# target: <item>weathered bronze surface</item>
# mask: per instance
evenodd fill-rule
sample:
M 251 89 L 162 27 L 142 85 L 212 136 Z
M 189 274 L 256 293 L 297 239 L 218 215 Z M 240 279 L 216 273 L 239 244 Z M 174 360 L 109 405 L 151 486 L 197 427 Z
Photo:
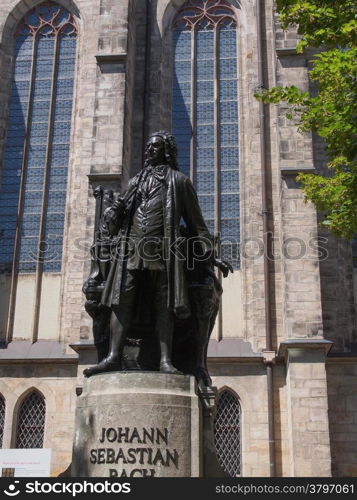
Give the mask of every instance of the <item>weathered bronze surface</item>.
M 87 300 L 85 308 L 93 319 L 93 335 L 98 354 L 98 363 L 84 371 L 85 376 L 89 377 L 98 373 L 120 370 L 158 370 L 162 372 L 194 374 L 200 384 L 206 387 L 212 385 L 207 369 L 206 360 L 208 343 L 218 311 L 222 287 L 214 272 L 214 265 L 220 269 L 225 278 L 233 270 L 229 263 L 221 261 L 215 257 L 214 241 L 205 224 L 194 188 L 189 178 L 179 171 L 177 163 L 177 147 L 173 136 L 166 132 L 155 132 L 146 145 L 144 169 L 131 179 L 125 193 L 116 196 L 99 188 L 94 192 L 97 202 L 95 239 L 92 249 L 92 271 L 83 288 Z

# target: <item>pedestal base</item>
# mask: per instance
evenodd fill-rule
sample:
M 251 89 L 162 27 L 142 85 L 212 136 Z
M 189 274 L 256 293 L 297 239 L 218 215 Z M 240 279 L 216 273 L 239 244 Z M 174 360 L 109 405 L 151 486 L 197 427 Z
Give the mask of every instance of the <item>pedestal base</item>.
M 201 476 L 200 465 L 200 416 L 199 399 L 195 391 L 195 377 L 154 372 L 113 372 L 93 376 L 85 381 L 82 395 L 78 397 L 77 405 L 72 467 L 72 476 L 83 477 L 196 477 Z

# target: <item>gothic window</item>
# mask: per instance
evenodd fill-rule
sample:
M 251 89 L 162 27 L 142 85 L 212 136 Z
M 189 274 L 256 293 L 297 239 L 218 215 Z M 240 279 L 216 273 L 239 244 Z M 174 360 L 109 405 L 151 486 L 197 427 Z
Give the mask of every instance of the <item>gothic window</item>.
M 220 464 L 224 470 L 232 477 L 234 477 L 241 474 L 241 409 L 239 401 L 235 395 L 229 390 L 225 390 L 220 393 L 217 407 L 217 411 L 214 424 L 214 438 L 217 456 Z
M 4 397 L 0 394 L 0 447 L 2 447 L 4 431 L 5 415 L 6 404 L 5 401 Z
M 33 390 L 21 403 L 18 414 L 16 434 L 15 448 L 43 448 L 44 435 L 45 417 L 46 408 L 45 401 L 42 395 L 35 390 Z
M 186 175 L 190 176 L 196 188 L 203 214 L 211 232 L 221 237 L 221 257 L 230 260 L 235 268 L 239 268 L 240 210 L 239 181 L 238 91 L 237 84 L 237 35 L 235 15 L 229 2 L 225 0 L 188 0 L 176 15 L 173 25 L 174 66 L 173 85 L 172 112 L 173 131 L 178 143 L 180 168 Z
M 59 272 L 61 268 L 67 177 L 68 168 L 77 35 L 73 16 L 66 10 L 54 2 L 46 2 L 37 6 L 24 17 L 15 34 L 14 70 L 0 185 L 0 266 L 3 271 L 25 273 Z

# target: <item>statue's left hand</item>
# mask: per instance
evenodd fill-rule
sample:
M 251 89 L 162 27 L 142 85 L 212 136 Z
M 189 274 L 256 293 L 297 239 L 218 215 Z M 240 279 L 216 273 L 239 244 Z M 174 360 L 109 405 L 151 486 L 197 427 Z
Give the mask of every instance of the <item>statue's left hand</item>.
M 228 276 L 229 272 L 234 273 L 232 265 L 228 262 L 223 260 L 217 259 L 215 257 L 214 261 L 214 265 L 220 269 L 222 273 L 224 278 L 225 278 Z

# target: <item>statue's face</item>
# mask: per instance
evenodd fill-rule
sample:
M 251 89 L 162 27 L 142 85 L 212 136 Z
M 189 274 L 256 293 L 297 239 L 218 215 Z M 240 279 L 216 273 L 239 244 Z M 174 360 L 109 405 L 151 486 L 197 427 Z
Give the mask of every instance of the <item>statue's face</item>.
M 154 136 L 150 138 L 147 144 L 146 152 L 147 160 L 150 165 L 157 165 L 165 162 L 165 155 L 164 140 L 158 136 Z

